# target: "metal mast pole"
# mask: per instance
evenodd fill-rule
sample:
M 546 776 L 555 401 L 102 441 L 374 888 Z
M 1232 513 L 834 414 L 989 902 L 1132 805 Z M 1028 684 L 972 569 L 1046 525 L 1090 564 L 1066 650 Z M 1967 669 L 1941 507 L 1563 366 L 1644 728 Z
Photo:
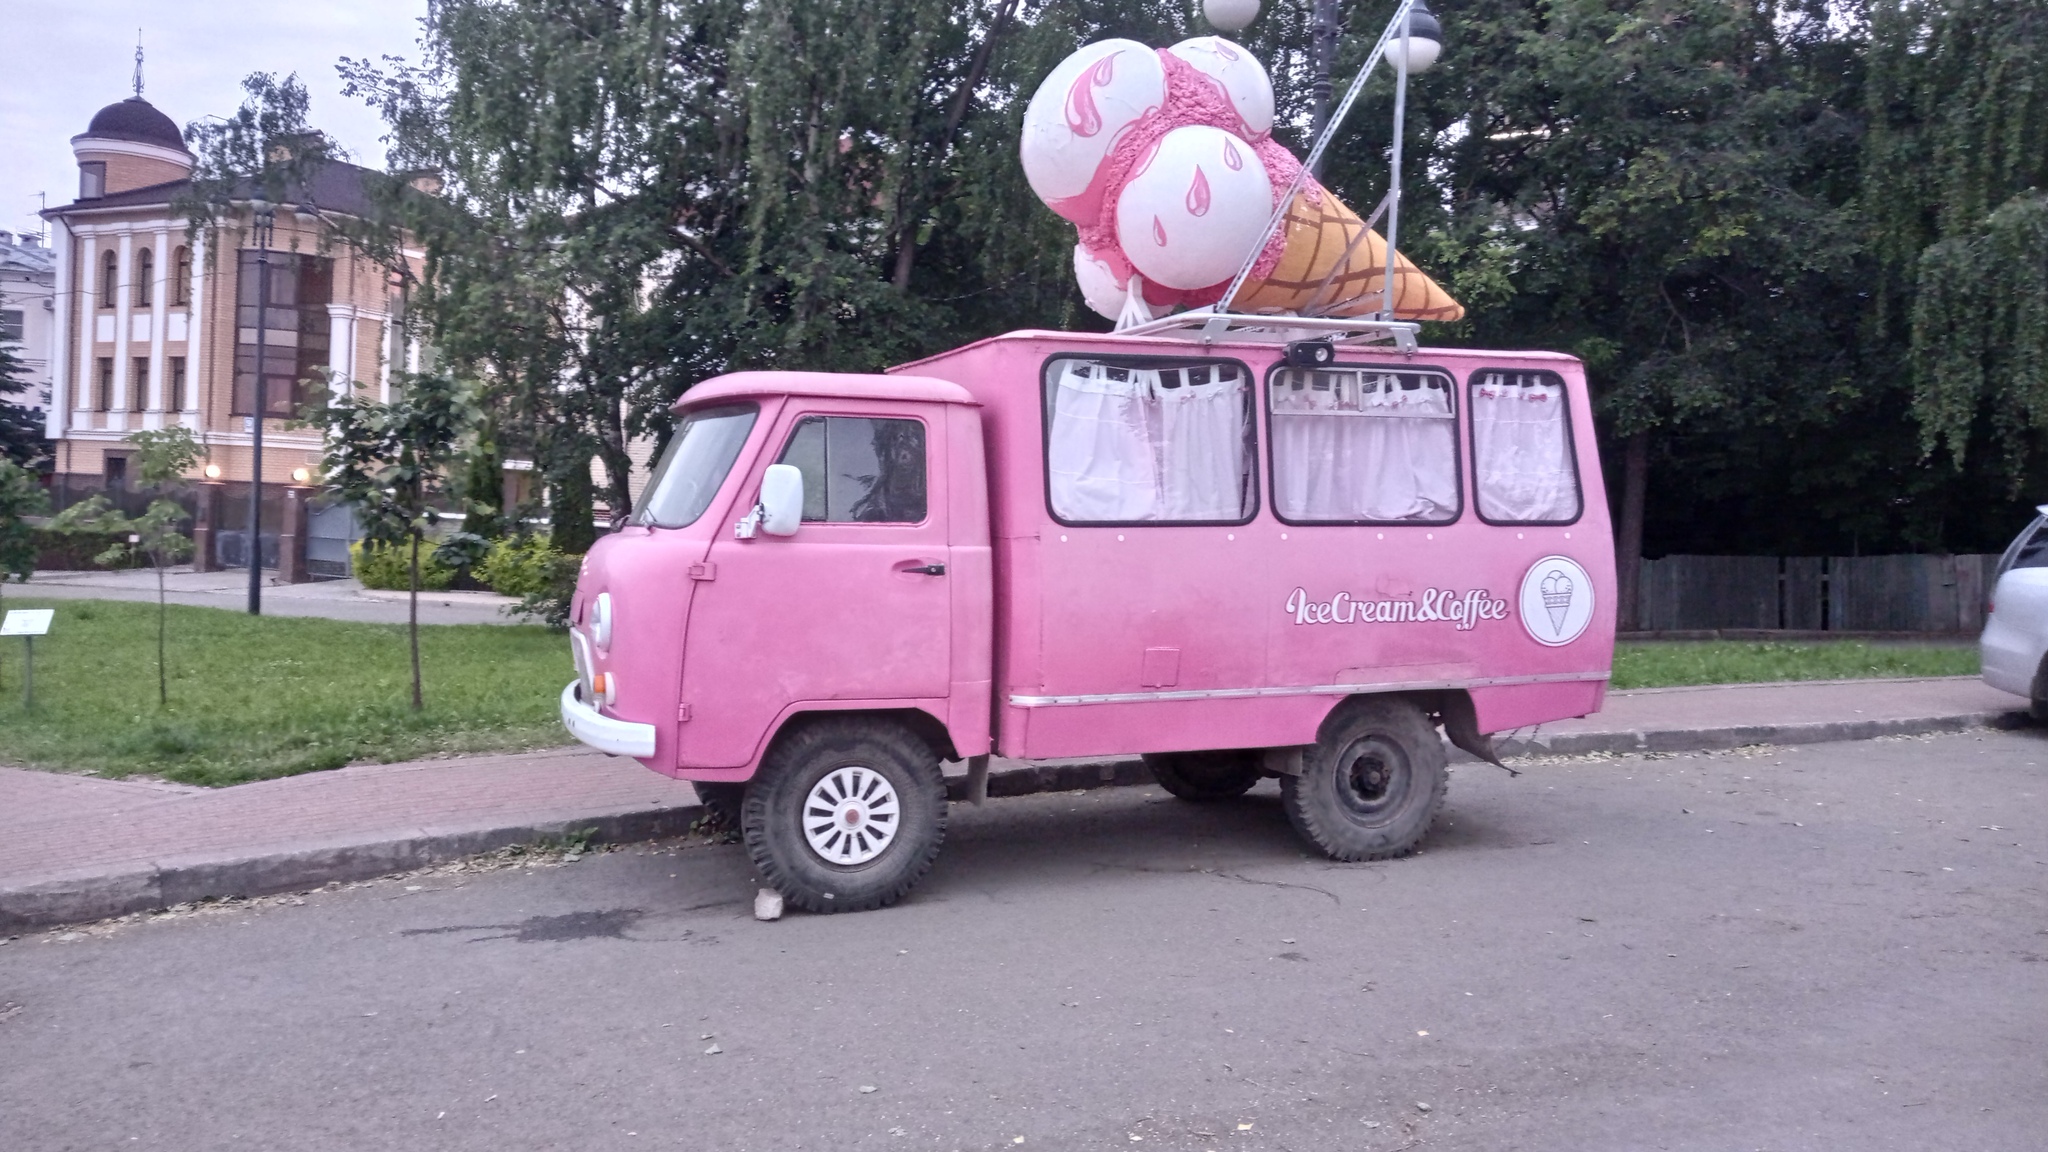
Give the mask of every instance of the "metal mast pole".
M 267 315 L 269 288 L 268 244 L 274 208 L 260 198 L 254 202 L 252 215 L 257 246 L 258 278 L 257 331 L 252 414 L 252 470 L 247 522 L 248 610 L 249 615 L 261 615 L 261 569 L 260 536 L 264 418 L 267 406 L 267 391 L 265 386 Z
M 1384 273 L 1382 318 L 1391 321 L 1395 319 L 1395 288 L 1396 248 L 1398 240 L 1398 222 L 1402 192 L 1405 104 L 1408 82 L 1411 14 L 1405 11 L 1401 16 L 1399 48 L 1396 60 L 1396 88 L 1392 132 L 1392 148 L 1389 190 L 1387 194 L 1386 257 Z

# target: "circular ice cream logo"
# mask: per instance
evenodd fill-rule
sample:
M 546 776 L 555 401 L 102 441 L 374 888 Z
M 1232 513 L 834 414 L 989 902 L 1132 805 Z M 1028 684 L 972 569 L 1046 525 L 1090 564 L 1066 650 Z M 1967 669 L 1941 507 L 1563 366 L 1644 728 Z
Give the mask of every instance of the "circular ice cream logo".
M 1522 581 L 1519 604 L 1523 624 L 1533 639 L 1546 646 L 1560 646 L 1570 643 L 1582 634 L 1592 619 L 1595 597 L 1590 577 L 1578 563 L 1564 556 L 1548 556 L 1532 565 Z

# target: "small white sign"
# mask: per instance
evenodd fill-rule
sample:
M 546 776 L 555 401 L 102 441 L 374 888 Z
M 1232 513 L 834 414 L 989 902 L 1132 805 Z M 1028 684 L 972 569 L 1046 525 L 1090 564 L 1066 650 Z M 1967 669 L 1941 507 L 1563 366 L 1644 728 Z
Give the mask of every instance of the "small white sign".
M 0 620 L 0 637 L 15 636 L 40 636 L 48 634 L 54 615 L 54 609 L 20 609 L 7 611 L 4 620 Z
M 1537 561 L 1524 575 L 1518 603 L 1524 626 L 1533 639 L 1546 646 L 1562 646 L 1575 640 L 1585 631 L 1593 616 L 1595 597 L 1590 576 L 1578 563 L 1567 557 L 1553 555 Z

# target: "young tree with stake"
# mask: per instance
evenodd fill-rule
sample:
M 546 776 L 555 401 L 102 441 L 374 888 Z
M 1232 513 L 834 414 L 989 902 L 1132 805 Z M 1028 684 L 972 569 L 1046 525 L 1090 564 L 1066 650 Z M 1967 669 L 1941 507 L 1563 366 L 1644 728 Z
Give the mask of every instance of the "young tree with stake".
M 409 551 L 409 637 L 413 711 L 423 710 L 418 631 L 419 550 L 434 516 L 431 500 L 445 489 L 450 464 L 481 421 L 473 385 L 438 373 L 406 374 L 393 382 L 398 398 L 386 405 L 351 393 L 308 415 L 327 431 L 325 462 L 327 480 L 337 497 L 356 509 L 363 528 L 365 547 L 406 547 Z
M 158 493 L 141 516 L 127 517 L 99 494 L 67 509 L 51 522 L 56 531 L 104 536 L 113 542 L 94 558 L 98 564 L 117 564 L 144 556 L 156 571 L 159 598 L 159 622 L 157 644 L 160 707 L 168 707 L 166 650 L 167 644 L 167 607 L 165 577 L 168 568 L 192 556 L 195 542 L 181 530 L 187 512 L 168 495 L 208 454 L 189 428 L 175 427 L 166 429 L 136 431 L 124 439 L 135 448 L 140 481 Z

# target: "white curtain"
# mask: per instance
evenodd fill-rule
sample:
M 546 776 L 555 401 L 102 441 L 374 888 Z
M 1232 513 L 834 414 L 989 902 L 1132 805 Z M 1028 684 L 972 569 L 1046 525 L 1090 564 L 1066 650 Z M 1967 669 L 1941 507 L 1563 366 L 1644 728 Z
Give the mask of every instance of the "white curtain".
M 1289 520 L 1443 521 L 1455 516 L 1458 500 L 1455 437 L 1448 382 L 1438 377 L 1407 378 L 1423 386 L 1407 388 L 1397 376 L 1328 370 L 1311 375 L 1283 375 L 1274 381 L 1272 420 L 1276 509 Z
M 1223 521 L 1240 519 L 1244 514 L 1250 468 L 1246 420 L 1247 378 L 1233 366 L 1151 369 L 1064 360 L 1055 374 L 1048 462 L 1053 510 L 1067 522 Z
M 1575 519 L 1580 510 L 1580 495 L 1571 453 L 1563 384 L 1532 374 L 1487 373 L 1471 388 L 1478 509 L 1483 517 L 1497 521 L 1563 521 Z

